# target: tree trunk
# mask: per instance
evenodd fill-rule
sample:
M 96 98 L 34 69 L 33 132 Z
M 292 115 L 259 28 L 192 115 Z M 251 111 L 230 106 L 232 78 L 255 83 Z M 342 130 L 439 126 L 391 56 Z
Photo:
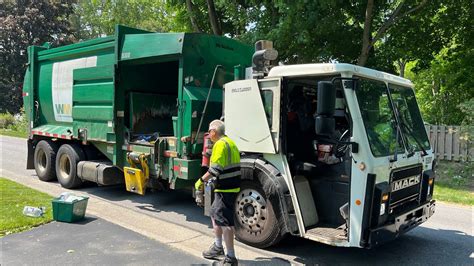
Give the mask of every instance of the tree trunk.
M 398 59 L 400 60 L 397 60 L 397 62 L 399 69 L 399 76 L 403 78 L 405 73 L 406 64 L 406 60 L 402 59 Z
M 364 66 L 366 64 L 371 46 L 371 34 L 372 18 L 373 14 L 374 0 L 368 0 L 367 3 L 365 18 L 364 24 L 364 28 L 362 42 L 363 40 L 361 52 L 358 59 L 358 63 L 356 63 L 360 66 Z
M 186 6 L 187 10 L 190 20 L 192 26 L 194 31 L 197 32 L 201 32 L 201 30 L 198 25 L 196 20 L 195 13 L 195 8 L 193 2 L 192 4 L 192 0 L 186 0 Z
M 213 0 L 206 0 L 208 8 L 209 18 L 212 29 L 214 34 L 217 35 L 222 35 L 222 30 L 219 22 L 218 19 L 215 7 L 214 2 Z
M 358 59 L 358 65 L 363 66 L 366 64 L 370 51 L 373 47 L 376 42 L 382 38 L 388 29 L 396 23 L 400 19 L 407 16 L 423 7 L 427 2 L 429 0 L 424 0 L 418 5 L 410 9 L 406 12 L 400 15 L 400 13 L 406 1 L 399 2 L 395 9 L 387 20 L 383 22 L 383 23 L 373 36 L 371 30 L 374 4 L 374 0 L 368 0 L 367 3 L 365 20 L 364 25 L 363 40 L 361 52 Z

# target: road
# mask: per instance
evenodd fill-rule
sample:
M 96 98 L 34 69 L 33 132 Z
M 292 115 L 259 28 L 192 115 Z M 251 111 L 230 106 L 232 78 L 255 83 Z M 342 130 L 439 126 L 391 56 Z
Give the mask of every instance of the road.
M 122 265 L 126 264 L 145 265 L 159 265 L 174 265 L 178 264 L 185 265 L 201 265 L 210 264 L 207 260 L 191 256 L 186 253 L 163 244 L 104 220 L 89 216 L 85 219 L 76 223 L 69 223 L 53 222 L 28 231 L 9 235 L 2 238 L 2 255 L 0 259 L 1 265 Z
M 256 254 L 261 253 L 263 258 L 260 262 L 272 262 L 272 264 L 296 263 L 313 264 L 339 264 L 343 263 L 358 264 L 405 264 L 470 265 L 474 264 L 474 230 L 473 225 L 474 213 L 473 208 L 448 204 L 437 203 L 437 210 L 433 217 L 427 222 L 396 240 L 371 250 L 352 248 L 337 248 L 294 237 L 290 237 L 277 246 L 266 250 L 248 249 Z M 212 237 L 208 218 L 202 215 L 202 210 L 194 205 L 193 200 L 190 193 L 178 191 L 161 191 L 141 196 L 126 192 L 122 186 L 108 187 L 99 187 L 90 185 L 79 190 L 103 202 L 110 203 L 161 221 L 168 222 L 180 230 L 190 230 L 208 236 L 208 240 Z M 46 183 L 38 181 L 34 170 L 25 170 L 26 152 L 26 141 L 22 139 L 0 136 L 0 175 L 21 182 L 27 182 L 56 189 L 61 188 L 57 182 Z

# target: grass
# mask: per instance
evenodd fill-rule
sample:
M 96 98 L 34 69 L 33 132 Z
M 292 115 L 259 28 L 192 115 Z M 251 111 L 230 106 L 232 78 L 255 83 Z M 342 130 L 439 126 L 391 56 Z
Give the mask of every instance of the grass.
M 436 178 L 434 192 L 434 199 L 441 201 L 454 203 L 471 206 L 474 206 L 474 162 L 456 162 L 440 161 L 436 170 Z
M 19 184 L 4 178 L 0 178 L 0 194 L 1 198 L 0 207 L 0 237 L 10 234 L 31 229 L 31 228 L 50 222 L 52 219 L 52 212 L 51 201 L 53 197 L 46 194 Z M 46 212 L 43 217 L 34 218 L 23 215 L 23 210 L 24 206 L 30 206 L 37 207 L 42 206 L 46 207 Z
M 26 138 L 28 137 L 28 133 L 26 132 L 13 130 L 11 129 L 0 129 L 0 135 L 11 136 L 11 137 Z
M 455 203 L 464 205 L 468 205 L 473 206 L 474 204 L 474 194 L 472 191 L 460 189 L 461 188 L 452 188 L 441 183 L 436 183 L 435 185 L 434 194 L 434 198 L 439 201 Z

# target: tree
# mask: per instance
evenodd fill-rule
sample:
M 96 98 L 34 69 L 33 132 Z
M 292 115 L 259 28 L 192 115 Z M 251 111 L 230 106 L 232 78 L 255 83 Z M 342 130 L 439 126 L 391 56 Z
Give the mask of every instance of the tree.
M 445 0 L 436 14 L 437 26 L 435 34 L 442 36 L 446 41 L 446 45 L 438 52 L 434 52 L 434 59 L 428 62 L 428 67 L 420 66 L 418 60 L 412 62 L 412 70 L 408 71 L 407 76 L 413 80 L 415 84 L 415 88 L 420 107 L 426 121 L 434 124 L 459 125 L 470 114 L 462 112 L 461 103 L 465 111 L 474 97 L 474 80 L 472 76 L 474 69 L 474 30 L 471 17 L 474 11 L 474 2 L 467 0 Z
M 198 24 L 196 16 L 197 16 L 196 14 L 197 10 L 192 0 L 185 0 L 186 5 L 186 9 L 191 23 L 194 31 L 196 32 L 200 32 L 202 31 L 199 25 Z
M 26 0 L 18 0 L 14 1 L 0 1 L 0 23 L 1 27 L 0 36 L 0 112 L 7 111 L 13 113 L 18 112 L 22 104 L 21 89 L 27 61 L 27 47 L 31 45 L 41 45 L 46 42 L 50 42 L 53 46 L 69 43 L 74 40 L 68 19 L 73 10 L 72 5 L 72 1 L 60 1 Z
M 208 8 L 208 13 L 209 19 L 213 33 L 216 35 L 222 35 L 222 29 L 217 12 L 215 7 L 214 0 L 206 0 Z
M 363 66 L 366 64 L 369 57 L 369 53 L 376 43 L 383 38 L 388 29 L 396 24 L 400 20 L 415 12 L 425 6 L 428 0 L 417 1 L 419 0 L 410 1 L 411 3 L 407 3 L 408 1 L 403 0 L 399 1 L 394 1 L 390 4 L 386 5 L 387 9 L 380 9 L 381 13 L 377 18 L 382 18 L 382 21 L 378 23 L 377 28 L 373 34 L 374 10 L 374 0 L 367 0 L 363 30 L 361 51 L 356 64 Z
M 169 9 L 164 0 L 81 0 L 74 6 L 75 14 L 71 19 L 75 28 L 76 28 L 79 39 L 88 39 L 112 35 L 114 32 L 116 23 L 146 30 L 160 32 L 174 30 L 186 30 L 186 28 L 179 28 L 178 23 L 180 19 L 178 17 L 171 19 L 177 10 Z
M 174 15 L 179 15 L 181 11 L 185 10 L 184 14 L 189 20 L 180 22 L 184 22 L 181 26 L 181 28 L 188 28 L 195 32 L 199 32 L 210 33 L 216 35 L 231 34 L 229 35 L 234 36 L 234 21 L 228 18 L 229 10 L 234 8 L 237 4 L 235 0 L 231 1 L 221 0 L 167 0 L 168 8 L 178 10 Z

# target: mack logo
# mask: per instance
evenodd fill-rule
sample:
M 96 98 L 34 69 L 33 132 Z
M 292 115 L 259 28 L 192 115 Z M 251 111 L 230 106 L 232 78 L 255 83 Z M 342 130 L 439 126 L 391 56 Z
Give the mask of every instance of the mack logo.
M 409 177 L 396 181 L 395 180 L 392 184 L 392 192 L 394 192 L 408 187 L 413 186 L 419 183 L 420 183 L 420 176 L 418 175 Z

